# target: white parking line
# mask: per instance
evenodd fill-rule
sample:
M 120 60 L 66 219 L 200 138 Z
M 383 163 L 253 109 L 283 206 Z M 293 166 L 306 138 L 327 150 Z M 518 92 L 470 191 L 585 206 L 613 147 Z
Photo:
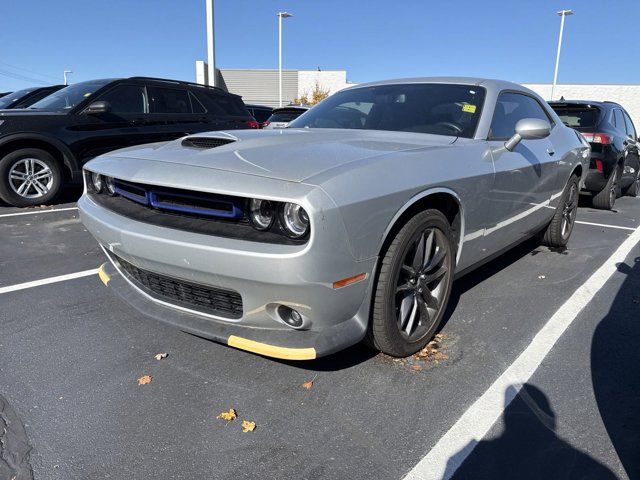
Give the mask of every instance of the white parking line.
M 619 247 L 574 293 L 555 313 L 539 331 L 532 341 L 520 355 L 500 376 L 464 413 L 434 446 L 403 479 L 408 480 L 449 479 L 500 417 L 504 410 L 515 397 L 523 384 L 528 381 L 557 341 L 582 310 L 617 270 L 618 264 L 624 262 L 627 256 L 640 240 L 640 228 L 637 228 Z
M 36 209 L 31 211 L 5 214 L 0 214 L 0 218 L 3 217 L 8 217 L 28 215 L 32 215 L 36 214 L 45 213 L 57 212 L 66 211 L 77 210 L 77 207 L 69 207 L 65 208 L 52 209 L 42 210 Z
M 4 287 L 0 287 L 0 294 L 12 292 L 49 284 L 61 282 L 93 275 L 97 275 L 99 269 L 93 269 L 52 277 L 43 279 Z
M 636 229 L 637 228 L 629 227 L 619 226 L 607 224 L 595 223 L 591 222 L 579 221 L 576 220 L 575 223 L 587 225 L 604 227 L 609 228 L 627 230 L 631 231 L 635 231 Z

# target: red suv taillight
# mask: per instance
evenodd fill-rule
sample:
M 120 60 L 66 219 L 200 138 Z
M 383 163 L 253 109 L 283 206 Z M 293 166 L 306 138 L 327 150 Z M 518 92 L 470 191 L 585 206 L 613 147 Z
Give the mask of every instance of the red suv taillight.
M 605 133 L 581 133 L 588 142 L 601 144 L 605 145 L 613 143 L 613 137 Z
M 253 120 L 249 120 L 244 123 L 250 128 L 253 129 L 259 129 L 260 127 L 259 123 L 257 121 Z

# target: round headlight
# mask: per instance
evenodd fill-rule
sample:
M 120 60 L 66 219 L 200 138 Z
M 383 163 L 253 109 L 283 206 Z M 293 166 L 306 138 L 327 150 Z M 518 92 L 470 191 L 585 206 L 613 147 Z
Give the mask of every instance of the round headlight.
M 285 203 L 282 208 L 281 215 L 282 224 L 287 235 L 292 238 L 300 238 L 306 235 L 309 230 L 309 218 L 307 212 L 299 205 L 292 203 Z
M 91 175 L 91 179 L 94 190 L 99 193 L 102 189 L 103 184 L 103 180 L 102 175 L 98 174 L 99 173 L 92 172 Z
M 259 230 L 268 230 L 272 225 L 275 217 L 275 213 L 273 204 L 270 200 L 252 199 L 250 201 L 250 209 L 249 216 L 253 227 Z
M 113 178 L 109 177 L 104 177 L 104 181 L 106 188 L 107 192 L 111 195 L 115 195 L 115 188 L 113 180 Z

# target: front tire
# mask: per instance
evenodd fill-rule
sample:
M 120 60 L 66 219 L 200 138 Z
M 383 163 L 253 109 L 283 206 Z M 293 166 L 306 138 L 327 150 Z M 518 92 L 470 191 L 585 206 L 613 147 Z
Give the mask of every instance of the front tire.
M 560 199 L 560 201 L 555 213 L 543 236 L 543 244 L 553 248 L 562 248 L 566 246 L 571 235 L 577 214 L 579 198 L 579 183 L 578 178 L 574 173 L 570 178 Z
M 0 161 L 0 198 L 9 204 L 18 207 L 22 207 L 46 204 L 55 198 L 62 185 L 62 174 L 59 164 L 51 154 L 43 150 L 28 148 L 14 151 L 4 156 Z
M 373 304 L 369 343 L 382 352 L 395 357 L 406 357 L 419 351 L 431 340 L 442 320 L 450 295 L 454 270 L 454 251 L 451 228 L 445 216 L 438 210 L 429 209 L 419 213 L 409 220 L 395 236 L 384 255 L 377 281 Z

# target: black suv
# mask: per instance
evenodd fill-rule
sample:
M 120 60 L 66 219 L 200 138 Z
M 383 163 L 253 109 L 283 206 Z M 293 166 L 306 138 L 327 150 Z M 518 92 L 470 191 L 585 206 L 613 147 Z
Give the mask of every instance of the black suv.
M 565 124 L 581 133 L 590 144 L 592 150 L 589 170 L 585 180 L 585 188 L 593 194 L 593 207 L 604 209 L 612 209 L 618 196 L 624 194 L 634 197 L 640 195 L 640 159 L 637 133 L 629 115 L 620 104 L 612 102 L 570 101 L 550 102 L 550 104 Z
M 217 88 L 185 82 L 143 77 L 134 77 L 125 79 L 107 79 L 82 82 L 61 89 L 26 109 L 0 111 L 0 198 L 13 206 L 26 206 L 46 203 L 53 199 L 65 182 L 81 182 L 81 166 L 95 156 L 117 149 L 145 143 L 168 141 L 193 133 L 215 130 L 258 128 L 258 124 L 250 115 L 240 97 Z
M 53 85 L 55 86 L 40 87 L 36 87 L 19 90 L 9 94 L 5 95 L 0 98 L 0 109 L 12 109 L 27 108 L 51 94 L 65 87 L 64 85 Z

